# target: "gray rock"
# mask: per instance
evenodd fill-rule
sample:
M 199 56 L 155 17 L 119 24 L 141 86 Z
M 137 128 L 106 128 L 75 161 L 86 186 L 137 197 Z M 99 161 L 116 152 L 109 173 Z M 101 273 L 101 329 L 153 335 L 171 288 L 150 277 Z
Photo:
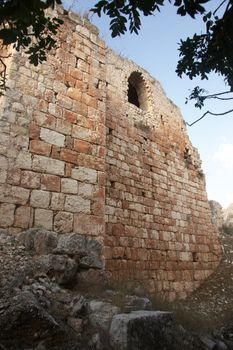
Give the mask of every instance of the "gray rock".
M 58 243 L 56 248 L 54 252 L 58 254 L 76 255 L 81 256 L 85 256 L 86 254 L 86 237 L 83 235 L 78 234 L 74 233 L 69 233 L 71 234 L 64 234 L 59 236 Z
M 133 295 L 127 295 L 125 298 L 123 308 L 124 312 L 127 312 L 141 310 L 151 310 L 152 306 L 151 301 L 147 298 L 140 297 Z
M 37 254 L 48 254 L 52 252 L 57 245 L 58 238 L 56 237 L 58 236 L 57 233 L 50 231 L 44 230 L 40 230 L 35 234 L 34 243 L 34 247 Z
M 27 250 L 34 250 L 34 240 L 36 233 L 41 229 L 37 228 L 32 228 L 26 231 L 21 234 L 21 239 Z
M 58 238 L 56 237 L 59 236 L 55 232 L 40 228 L 34 228 L 28 230 L 24 232 L 24 244 L 27 250 L 35 250 L 36 253 L 40 255 L 43 254 L 48 254 L 52 252 L 55 248 L 57 245 Z
M 88 256 L 84 256 L 84 257 L 80 259 L 79 263 L 79 267 L 81 268 L 88 269 L 90 268 L 101 269 L 103 268 L 103 263 L 99 258 L 99 257 L 94 255 L 90 255 Z
M 214 350 L 227 350 L 228 348 L 226 344 L 222 341 L 218 341 L 216 344 L 216 348 L 215 346 Z
M 66 234 L 60 235 L 58 240 L 58 244 L 53 253 L 60 254 L 65 254 L 73 256 L 80 259 L 80 268 L 84 268 L 86 269 L 93 268 L 102 269 L 103 265 L 101 257 L 102 248 L 101 244 L 97 241 L 93 239 L 88 238 L 83 235 L 78 234 L 74 233 L 69 233 L 71 234 Z
M 28 292 L 20 292 L 9 300 L 8 301 L 10 304 L 0 315 L 1 342 L 10 341 L 14 338 L 15 344 L 22 342 L 22 345 L 26 338 L 28 342 L 30 338 L 33 341 L 35 333 L 38 336 L 36 337 L 45 339 L 53 334 L 64 333 L 54 318 L 50 315 L 41 307 L 36 298 L 32 293 Z
M 135 311 L 129 314 L 118 314 L 113 317 L 110 330 L 110 342 L 113 348 L 117 350 L 153 350 L 174 349 L 174 327 L 173 314 L 169 312 L 151 311 Z
M 88 308 L 87 306 L 89 321 L 91 325 L 91 326 L 99 330 L 106 331 L 108 331 L 111 323 L 112 317 L 118 313 L 120 311 L 118 307 L 109 303 L 108 303 L 101 301 L 93 300 L 88 303 Z
M 72 259 L 65 255 L 47 254 L 49 255 L 42 255 L 37 261 L 41 269 L 49 275 L 49 277 L 54 278 L 58 284 L 65 284 L 69 283 L 75 278 L 78 266 L 77 262 L 73 259 Z
M 214 350 L 216 347 L 216 342 L 206 336 L 201 336 L 200 338 L 201 342 L 205 345 L 208 350 Z
M 75 317 L 76 317 L 85 310 L 86 303 L 86 299 L 81 295 L 78 296 L 74 299 L 72 303 L 73 305 L 71 315 Z
M 78 318 L 69 317 L 67 320 L 67 324 L 76 332 L 78 333 L 82 333 L 83 327 L 83 320 Z

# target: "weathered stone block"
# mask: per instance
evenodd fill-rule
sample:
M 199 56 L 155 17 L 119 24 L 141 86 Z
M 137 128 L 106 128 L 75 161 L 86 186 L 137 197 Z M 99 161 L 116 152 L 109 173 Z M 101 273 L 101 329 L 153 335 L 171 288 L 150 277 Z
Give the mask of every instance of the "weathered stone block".
M 41 140 L 42 140 L 50 144 L 53 144 L 58 146 L 59 147 L 63 147 L 65 142 L 65 136 L 62 134 L 55 131 L 49 129 L 41 128 L 40 135 Z
M 81 183 L 79 185 L 78 194 L 84 198 L 90 198 L 92 197 L 94 192 L 94 188 L 93 185 L 89 184 Z
M 19 185 L 20 183 L 21 174 L 21 170 L 16 168 L 10 168 L 9 170 L 8 168 L 7 177 L 7 183 L 14 185 Z
M 15 205 L 11 204 L 2 203 L 1 205 L 0 203 L 0 227 L 7 228 L 5 227 L 10 227 L 13 225 L 14 219 Z
M 15 219 L 14 226 L 26 229 L 27 228 L 29 228 L 31 220 L 31 213 L 32 209 L 28 206 L 19 206 L 21 207 L 17 207 L 15 213 Z
M 7 157 L 0 155 L 0 165 L 1 169 L 2 169 L 6 170 L 8 167 L 8 161 Z
M 32 190 L 30 200 L 30 204 L 32 207 L 39 208 L 48 208 L 50 203 L 50 193 L 46 191 L 38 190 Z
M 82 153 L 91 154 L 92 146 L 89 142 L 81 140 L 74 139 L 74 150 L 75 150 L 80 153 Z
M 17 165 L 15 166 L 21 169 L 31 169 L 32 161 L 32 155 L 28 152 L 29 153 L 25 152 L 21 152 L 17 157 L 15 165 Z
M 0 169 L 0 183 L 5 183 L 7 178 L 7 171 L 5 170 Z
M 68 233 L 72 231 L 73 229 L 73 214 L 68 212 L 59 212 L 55 215 L 54 220 L 54 229 L 56 232 L 63 233 Z
M 116 306 L 106 302 L 95 300 L 93 300 L 88 303 L 88 312 L 90 325 L 96 329 L 96 328 L 106 332 L 109 330 L 113 316 L 119 313 L 120 309 Z
M 101 236 L 104 234 L 105 230 L 105 223 L 103 217 L 93 216 L 95 215 L 78 214 L 74 214 L 74 232 L 81 233 L 79 234 L 84 234 L 96 236 Z
M 149 350 L 171 348 L 174 342 L 175 337 L 173 316 L 171 312 L 151 311 L 135 311 L 129 314 L 120 314 L 113 316 L 110 331 L 110 342 L 114 349 L 121 350 L 143 350 L 141 349 Z
M 72 169 L 72 173 L 71 177 L 74 179 L 78 180 L 81 182 L 85 182 L 95 184 L 97 181 L 97 171 L 93 169 L 91 169 L 84 167 L 80 167 Z
M 42 141 L 38 140 L 33 140 L 31 141 L 30 142 L 30 150 L 32 153 L 41 154 L 39 155 L 49 156 L 51 152 L 51 145 Z
M 73 125 L 72 130 L 72 137 L 82 140 L 89 141 L 91 141 L 92 134 L 92 130 L 91 130 L 87 128 L 82 127 L 78 125 Z
M 47 157 L 35 155 L 33 159 L 32 169 L 39 172 L 43 172 L 58 175 L 64 175 L 64 169 L 65 165 L 64 162 L 55 159 L 51 159 Z
M 59 176 L 47 174 L 42 174 L 41 177 L 41 189 L 44 190 L 58 192 L 60 191 L 60 184 L 61 180 Z
M 53 214 L 52 210 L 40 209 L 35 209 L 34 225 L 35 227 L 40 226 L 45 228 L 49 230 L 52 230 L 53 222 Z
M 75 164 L 79 163 L 78 162 L 78 156 L 77 152 L 76 152 L 72 150 L 67 149 L 63 149 L 61 152 L 61 160 Z
M 61 181 L 61 192 L 71 194 L 77 194 L 78 192 L 78 184 L 77 180 L 70 179 L 66 178 L 63 178 Z
M 29 188 L 33 188 L 35 189 L 40 187 L 40 174 L 30 171 L 25 171 L 27 170 L 23 171 L 22 170 L 21 181 L 21 185 L 24 187 Z
M 64 210 L 65 196 L 63 193 L 52 193 L 51 202 L 51 209 L 54 210 Z
M 24 205 L 26 204 L 29 198 L 30 191 L 27 189 L 26 189 L 16 186 L 7 185 L 3 184 L 5 185 L 0 185 L 0 201 L 7 203 L 19 204 Z
M 65 204 L 64 206 L 65 210 L 70 212 L 77 213 L 90 213 L 90 200 L 85 199 L 80 196 L 71 195 L 67 195 L 65 200 Z

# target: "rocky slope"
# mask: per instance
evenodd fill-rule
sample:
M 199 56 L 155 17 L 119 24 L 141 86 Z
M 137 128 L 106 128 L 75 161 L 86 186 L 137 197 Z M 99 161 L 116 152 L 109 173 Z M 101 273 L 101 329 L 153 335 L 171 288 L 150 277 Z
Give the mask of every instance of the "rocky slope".
M 233 289 L 233 239 L 230 235 L 223 237 L 224 257 L 215 274 L 208 279 L 202 287 L 187 300 L 171 304 L 153 301 L 144 296 L 136 296 L 122 290 L 110 289 L 102 274 L 101 247 L 98 242 L 77 234 L 67 234 L 61 235 L 41 229 L 32 229 L 23 233 L 17 240 L 3 231 L 0 232 L 0 350 L 7 350 L 78 350 L 143 350 L 178 350 L 182 349 L 193 350 L 222 350 L 233 349 L 233 323 L 232 319 Z M 152 309 L 165 311 L 152 311 Z

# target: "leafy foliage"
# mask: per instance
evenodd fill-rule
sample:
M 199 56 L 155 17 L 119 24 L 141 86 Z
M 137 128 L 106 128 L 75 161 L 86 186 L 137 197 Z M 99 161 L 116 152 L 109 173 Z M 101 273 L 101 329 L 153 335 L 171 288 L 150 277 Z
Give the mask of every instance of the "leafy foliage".
M 58 26 L 63 22 L 59 19 L 46 16 L 45 10 L 50 7 L 54 7 L 55 3 L 61 4 L 61 0 L 48 0 L 44 1 L 36 0 L 0 0 L 0 40 L 2 40 L 3 45 L 15 44 L 16 49 L 18 50 L 22 47 L 29 56 L 29 61 L 35 65 L 45 60 L 46 58 L 46 51 L 51 49 L 55 45 L 55 41 L 52 36 L 57 33 Z
M 129 23 L 129 29 L 131 33 L 134 32 L 138 34 L 141 27 L 141 23 L 140 16 L 142 13 L 145 17 L 151 15 L 156 11 L 160 12 L 163 5 L 164 7 L 165 1 L 163 0 L 147 0 L 143 1 L 139 0 L 101 0 L 96 4 L 92 10 L 95 13 L 99 16 L 103 13 L 111 18 L 110 27 L 111 32 L 113 37 L 119 35 L 124 34 L 127 30 L 126 24 Z M 200 13 L 201 14 L 205 12 L 204 7 L 200 4 L 210 1 L 208 0 L 175 0 L 173 5 L 177 7 L 177 14 L 182 16 L 189 15 L 194 18 L 196 14 Z

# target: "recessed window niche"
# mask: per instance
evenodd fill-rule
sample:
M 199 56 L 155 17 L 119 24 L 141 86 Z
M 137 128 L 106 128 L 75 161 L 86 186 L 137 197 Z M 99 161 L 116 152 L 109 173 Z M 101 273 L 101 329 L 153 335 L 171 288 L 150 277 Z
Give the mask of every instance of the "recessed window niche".
M 148 98 L 145 83 L 142 77 L 142 74 L 138 72 L 132 72 L 129 78 L 128 79 L 128 102 L 143 110 L 147 110 L 148 104 Z

